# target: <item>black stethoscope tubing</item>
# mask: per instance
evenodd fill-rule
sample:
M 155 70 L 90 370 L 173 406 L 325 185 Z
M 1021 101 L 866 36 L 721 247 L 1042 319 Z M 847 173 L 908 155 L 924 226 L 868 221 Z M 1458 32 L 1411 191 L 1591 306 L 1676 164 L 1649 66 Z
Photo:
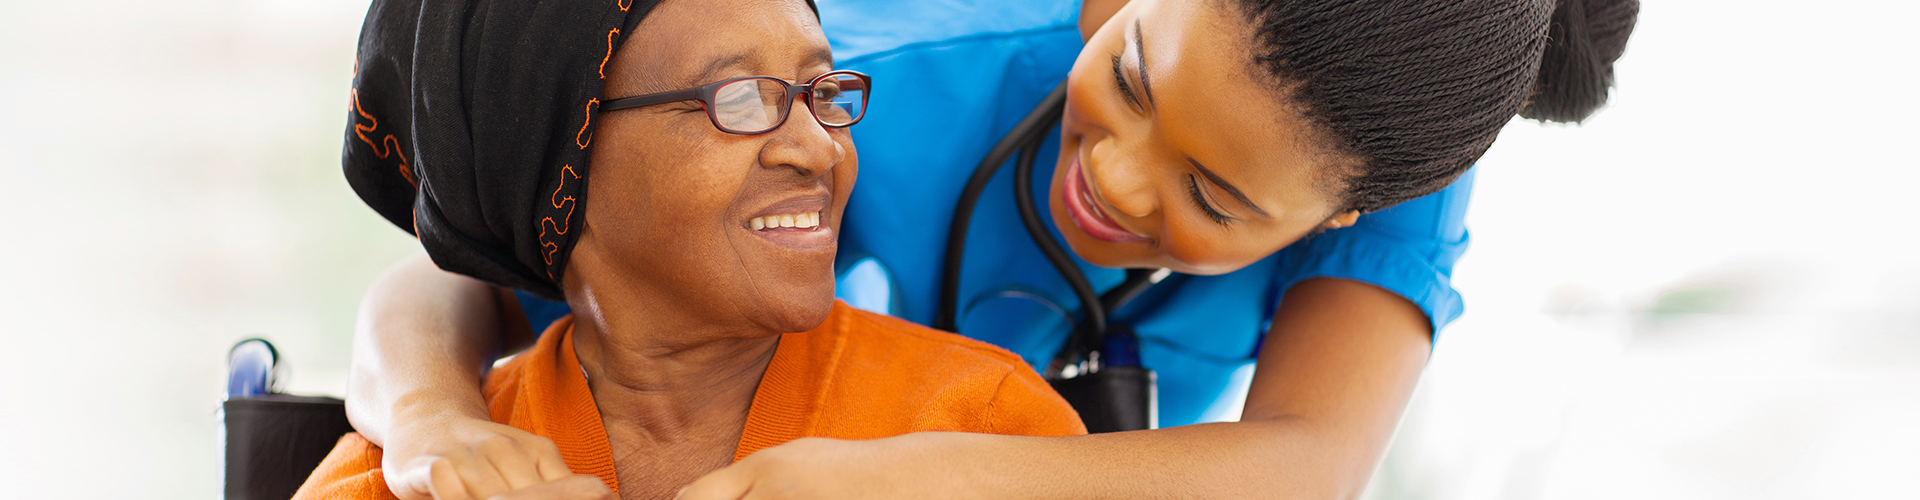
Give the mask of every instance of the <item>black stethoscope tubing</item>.
M 1082 305 L 1082 317 L 1058 359 L 1071 363 L 1100 348 L 1108 330 L 1108 314 L 1137 296 L 1156 281 L 1154 269 L 1128 269 L 1126 280 L 1104 294 L 1097 294 L 1084 274 L 1074 263 L 1070 253 L 1051 237 L 1040 217 L 1032 196 L 1032 169 L 1038 152 L 1048 135 L 1059 123 L 1064 110 L 1066 86 L 1060 84 L 990 150 L 977 167 L 962 190 L 951 222 L 945 251 L 940 296 L 933 326 L 946 331 L 957 331 L 958 290 L 967 232 L 980 195 L 1000 166 L 1017 153 L 1014 177 L 1014 199 L 1026 232 L 1050 263 L 1068 284 Z

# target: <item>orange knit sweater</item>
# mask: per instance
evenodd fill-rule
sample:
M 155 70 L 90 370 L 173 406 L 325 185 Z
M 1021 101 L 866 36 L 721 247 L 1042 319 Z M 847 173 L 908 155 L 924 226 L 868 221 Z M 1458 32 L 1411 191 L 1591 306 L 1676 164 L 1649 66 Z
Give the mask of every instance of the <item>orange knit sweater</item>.
M 756 392 L 735 457 L 736 461 L 758 450 L 803 437 L 870 439 L 923 431 L 951 431 L 1048 436 L 1084 434 L 1085 429 L 1074 411 L 1015 354 L 991 345 L 886 316 L 858 310 L 837 301 L 828 320 L 812 331 L 783 335 Z M 602 421 L 571 343 L 572 321 L 570 316 L 554 323 L 533 347 L 488 375 L 484 392 L 493 420 L 551 438 L 574 473 L 596 475 L 618 492 L 611 450 Z M 380 470 L 381 450 L 357 434 L 346 435 L 293 498 L 298 499 L 393 499 Z

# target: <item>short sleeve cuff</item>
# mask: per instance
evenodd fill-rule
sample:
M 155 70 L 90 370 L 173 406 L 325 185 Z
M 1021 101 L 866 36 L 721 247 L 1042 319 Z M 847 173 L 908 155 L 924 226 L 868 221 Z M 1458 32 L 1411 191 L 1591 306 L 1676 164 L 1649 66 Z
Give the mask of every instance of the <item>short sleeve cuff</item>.
M 1417 305 L 1428 317 L 1435 335 L 1463 312 L 1462 296 L 1450 285 L 1451 260 L 1443 264 L 1435 261 L 1431 256 L 1458 256 L 1467 244 L 1464 234 L 1459 242 L 1436 246 L 1432 241 L 1418 243 L 1407 241 L 1360 227 L 1351 227 L 1309 237 L 1281 251 L 1276 276 L 1281 294 L 1301 281 L 1319 277 L 1350 279 L 1375 285 L 1402 296 Z

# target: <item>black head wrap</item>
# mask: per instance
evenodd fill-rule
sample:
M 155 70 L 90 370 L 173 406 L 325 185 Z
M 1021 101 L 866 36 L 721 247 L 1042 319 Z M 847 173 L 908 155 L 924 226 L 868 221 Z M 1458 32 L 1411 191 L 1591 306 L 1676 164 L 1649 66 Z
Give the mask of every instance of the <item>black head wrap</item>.
M 415 234 L 439 268 L 555 299 L 563 299 L 561 280 L 567 257 L 576 240 L 580 202 L 585 199 L 589 152 L 606 62 L 659 0 L 374 0 L 360 38 L 343 162 L 346 178 L 361 198 L 389 221 Z

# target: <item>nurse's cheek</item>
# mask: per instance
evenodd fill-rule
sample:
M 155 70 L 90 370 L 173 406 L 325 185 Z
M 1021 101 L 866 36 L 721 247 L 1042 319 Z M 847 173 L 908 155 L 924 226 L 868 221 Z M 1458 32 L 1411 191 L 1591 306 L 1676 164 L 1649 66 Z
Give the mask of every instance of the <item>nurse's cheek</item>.
M 1084 41 L 1091 39 L 1094 33 L 1127 4 L 1129 0 L 1085 0 L 1082 4 L 1082 10 L 1079 20 L 1078 25 Z

